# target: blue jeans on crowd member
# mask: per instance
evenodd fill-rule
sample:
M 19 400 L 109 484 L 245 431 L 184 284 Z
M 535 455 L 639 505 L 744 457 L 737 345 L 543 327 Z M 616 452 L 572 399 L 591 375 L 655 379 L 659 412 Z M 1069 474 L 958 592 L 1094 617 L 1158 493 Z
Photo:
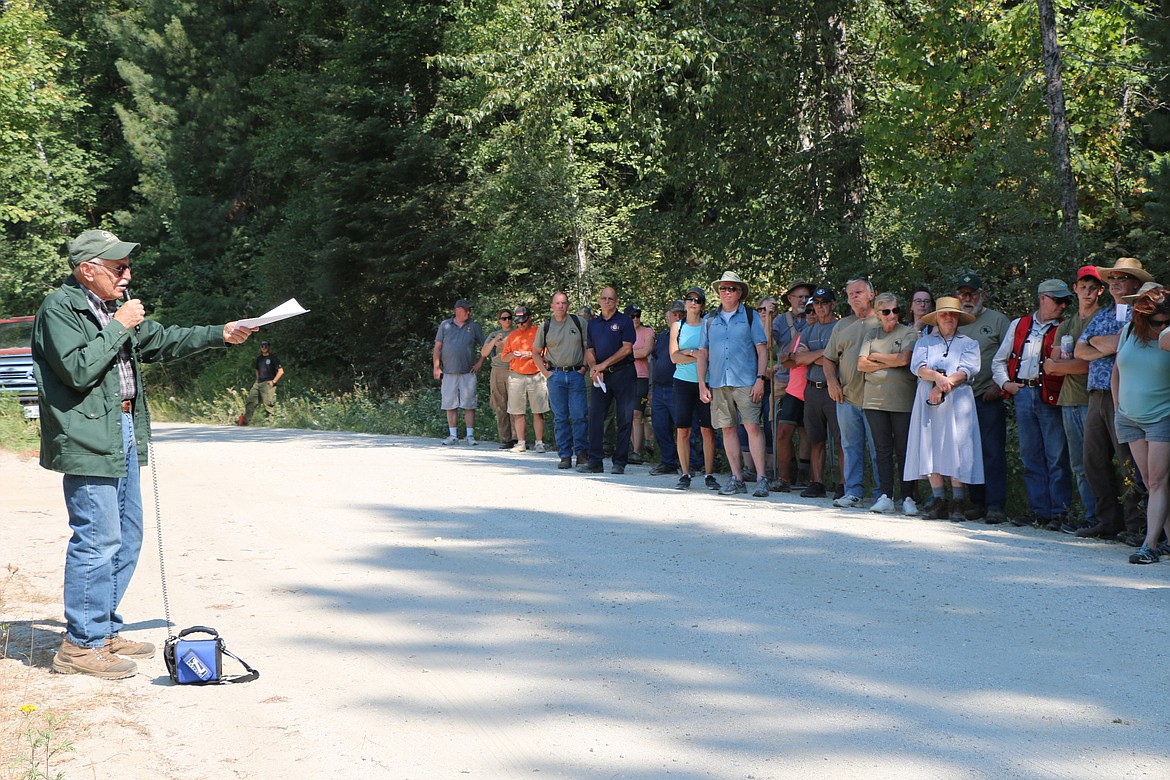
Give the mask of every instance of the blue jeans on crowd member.
M 676 426 L 674 418 L 674 401 L 672 384 L 662 383 L 652 386 L 651 415 L 652 428 L 659 447 L 661 464 L 667 466 L 679 466 L 676 439 Z
M 588 451 L 587 410 L 587 400 L 585 378 L 577 371 L 553 371 L 547 381 L 549 402 L 554 415 L 554 433 L 559 456 L 564 458 Z
M 1096 500 L 1085 473 L 1084 460 L 1084 427 L 1088 412 L 1088 406 L 1061 406 L 1063 425 L 1067 441 L 1069 462 L 1083 506 L 1086 524 L 1091 526 L 1096 524 Z
M 844 402 L 836 404 L 837 419 L 841 437 L 844 463 L 842 468 L 845 494 L 865 498 L 864 477 L 864 461 L 865 453 L 868 449 L 873 475 L 878 475 L 876 451 L 863 409 L 848 403 Z
M 606 414 L 611 407 L 615 409 L 616 437 L 612 461 L 614 465 L 627 466 L 633 413 L 637 404 L 636 381 L 636 371 L 632 361 L 625 366 L 604 374 L 606 392 L 595 386 L 589 409 L 589 425 L 588 430 L 590 463 L 601 463 L 604 458 L 604 431 Z
M 1071 498 L 1070 470 L 1062 417 L 1060 407 L 1044 403 L 1039 388 L 1021 387 L 1014 397 L 1014 401 L 1021 459 L 1023 463 L 1025 487 L 1032 512 L 1036 517 L 1047 519 L 1066 516 Z
M 140 472 L 134 436 L 133 414 L 122 414 L 122 429 L 127 477 L 109 478 L 66 474 L 63 479 L 64 494 L 72 535 L 67 546 L 64 582 L 64 608 L 66 623 L 66 638 L 75 645 L 90 648 L 102 646 L 107 637 L 119 634 L 124 624 L 117 610 L 137 565 L 143 538 L 143 515 L 140 487 Z
M 1004 511 L 1006 504 L 1006 409 L 1003 400 L 985 401 L 980 394 L 975 397 L 975 407 L 980 431 L 985 483 L 971 485 L 971 499 L 974 504 L 984 507 L 988 510 Z

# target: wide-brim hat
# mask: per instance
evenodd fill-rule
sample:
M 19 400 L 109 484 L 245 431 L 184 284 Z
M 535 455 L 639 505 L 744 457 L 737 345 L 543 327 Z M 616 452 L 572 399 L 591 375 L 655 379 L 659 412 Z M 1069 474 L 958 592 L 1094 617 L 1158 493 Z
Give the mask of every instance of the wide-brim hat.
M 101 230 L 90 230 L 82 233 L 69 243 L 69 263 L 74 267 L 94 259 L 119 260 L 128 257 L 131 251 L 139 246 L 139 243 L 126 242 L 122 241 L 109 231 Z
M 1118 259 L 1112 267 L 1097 266 L 1097 270 L 1103 280 L 1107 280 L 1114 273 L 1123 273 L 1131 276 L 1143 282 L 1149 282 L 1153 281 L 1152 275 L 1145 270 L 1140 260 L 1130 257 L 1123 257 Z
M 1136 294 L 1122 296 L 1123 302 L 1130 305 L 1135 304 L 1136 300 L 1150 291 L 1161 287 L 1163 286 L 1153 281 L 1148 281 L 1143 284 Z
M 809 290 L 810 298 L 815 288 L 813 285 L 803 280 L 798 280 L 788 287 L 784 295 L 785 300 L 797 289 L 803 287 Z
M 713 282 L 712 285 L 718 293 L 718 287 L 722 284 L 735 284 L 741 288 L 741 300 L 746 300 L 750 298 L 750 287 L 735 272 L 729 271 L 725 271 L 721 278 Z
M 961 309 L 960 301 L 956 298 L 948 296 L 937 299 L 935 310 L 923 316 L 922 322 L 931 326 L 937 326 L 937 316 L 942 313 L 954 313 L 958 315 L 960 325 L 966 325 L 975 321 L 975 316 Z

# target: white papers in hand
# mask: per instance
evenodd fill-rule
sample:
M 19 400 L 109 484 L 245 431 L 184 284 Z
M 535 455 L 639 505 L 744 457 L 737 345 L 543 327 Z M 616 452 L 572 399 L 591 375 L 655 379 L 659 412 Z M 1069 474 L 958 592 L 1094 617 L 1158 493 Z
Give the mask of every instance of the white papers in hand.
M 595 376 L 593 380 L 593 386 L 601 389 L 602 392 L 607 392 L 606 384 L 600 374 Z
M 310 311 L 302 307 L 294 298 L 281 304 L 263 315 L 253 318 L 238 320 L 237 325 L 243 327 L 255 328 L 303 314 Z

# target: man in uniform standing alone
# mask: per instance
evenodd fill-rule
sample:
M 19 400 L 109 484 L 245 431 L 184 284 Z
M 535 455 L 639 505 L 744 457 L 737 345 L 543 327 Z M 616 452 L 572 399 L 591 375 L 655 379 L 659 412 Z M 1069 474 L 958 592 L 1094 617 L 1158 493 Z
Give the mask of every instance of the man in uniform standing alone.
M 239 421 L 240 425 L 249 425 L 258 404 L 263 403 L 267 420 L 275 415 L 276 393 L 275 386 L 283 376 L 284 370 L 278 357 L 271 353 L 269 341 L 261 341 L 260 354 L 254 362 L 256 379 L 247 396 L 244 413 Z

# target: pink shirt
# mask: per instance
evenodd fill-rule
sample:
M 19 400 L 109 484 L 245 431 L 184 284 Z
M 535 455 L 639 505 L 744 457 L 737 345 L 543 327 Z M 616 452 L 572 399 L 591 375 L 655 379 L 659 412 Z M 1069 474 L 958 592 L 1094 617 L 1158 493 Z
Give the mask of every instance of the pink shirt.
M 805 396 L 805 390 L 807 383 L 807 377 L 808 365 L 802 365 L 790 369 L 788 384 L 785 389 L 785 394 L 793 396 L 803 401 Z M 792 343 L 790 350 L 795 352 L 800 342 L 800 337 L 799 333 Z

